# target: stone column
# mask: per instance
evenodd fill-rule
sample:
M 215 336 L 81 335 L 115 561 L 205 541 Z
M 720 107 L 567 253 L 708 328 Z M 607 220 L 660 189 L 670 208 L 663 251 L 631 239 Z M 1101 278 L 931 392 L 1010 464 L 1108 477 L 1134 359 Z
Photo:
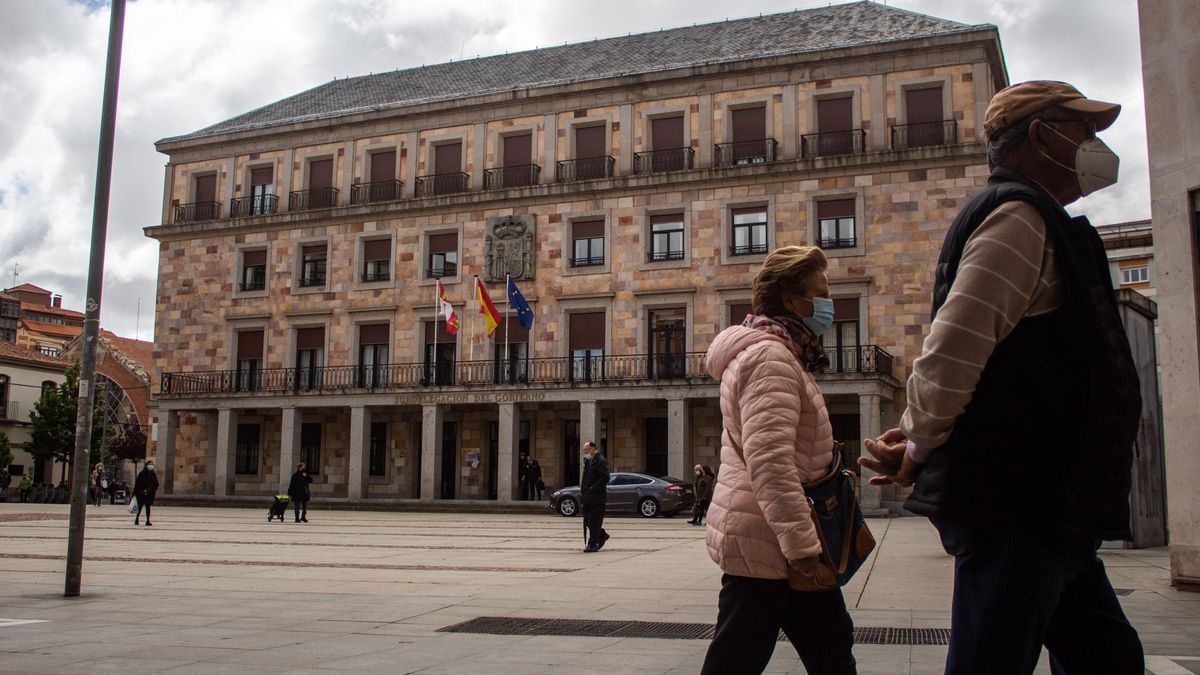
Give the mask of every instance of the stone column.
M 671 399 L 667 401 L 668 407 L 668 446 L 667 450 L 668 458 L 668 474 L 676 477 L 687 478 L 692 474 L 688 466 L 691 457 L 689 440 L 690 420 L 690 414 L 687 399 Z
M 557 149 L 558 129 L 556 113 L 545 114 L 543 125 L 543 146 L 544 156 L 541 177 L 541 183 L 552 183 L 556 181 Z
M 356 142 L 353 139 L 345 142 L 342 150 L 343 160 L 340 192 L 337 201 L 338 204 L 349 204 L 351 199 Z
M 714 115 L 713 110 L 713 98 L 711 94 L 701 94 L 698 103 L 699 127 L 699 145 L 697 155 L 697 168 L 707 168 L 712 166 L 714 141 L 713 128 Z
M 602 415 L 598 400 L 585 400 L 580 402 L 580 424 L 579 433 L 580 449 L 585 441 L 592 441 L 600 448 L 601 426 Z
M 482 190 L 484 186 L 484 174 L 486 159 L 487 125 L 482 123 L 474 124 L 472 145 L 470 179 L 470 187 L 474 190 Z
M 368 481 L 369 477 L 369 450 L 370 410 L 363 406 L 355 406 L 350 409 L 351 414 L 350 425 L 349 451 L 348 486 L 348 500 L 353 501 L 362 500 L 369 495 Z
M 226 216 L 232 215 L 224 209 L 230 209 L 232 199 L 234 195 L 234 187 L 237 182 L 236 169 L 236 156 L 230 156 L 226 158 L 226 165 L 224 171 L 224 184 L 222 194 L 222 208 L 221 212 Z
M 291 476 L 298 461 L 299 438 L 300 428 L 299 410 L 294 407 L 281 408 L 280 470 L 280 487 L 279 494 L 287 494 Z
M 224 497 L 233 493 L 233 476 L 236 468 L 235 461 L 237 419 L 235 411 L 227 408 L 217 410 L 217 428 L 214 481 L 214 497 Z
M 288 209 L 290 200 L 289 196 L 293 188 L 294 158 L 294 153 L 293 149 L 289 148 L 284 151 L 280 175 L 276 177 L 280 190 L 279 199 L 280 207 L 280 211 L 284 211 Z
M 439 459 L 442 433 L 443 412 L 441 407 L 436 404 L 427 404 L 422 406 L 421 467 L 421 479 L 420 500 L 424 502 L 431 502 L 437 497 L 441 470 Z
M 880 398 L 879 394 L 859 394 L 860 436 L 862 440 L 877 438 L 880 434 Z M 883 490 L 878 486 L 874 486 L 867 483 L 869 478 L 878 474 L 863 467 L 858 467 L 861 471 L 861 484 L 860 493 L 862 508 L 866 510 L 873 510 L 877 515 L 882 507 Z
M 157 452 L 156 451 L 158 463 L 162 468 L 164 494 L 173 494 L 173 487 L 175 471 L 175 447 L 178 424 L 178 412 L 171 410 L 160 410 L 160 420 L 158 433 Z
M 794 83 L 783 86 L 783 127 L 781 135 L 783 159 L 787 160 L 799 158 L 800 152 L 797 144 L 799 127 L 797 122 L 798 108 L 798 87 Z
M 520 497 L 516 493 L 518 486 L 518 467 L 517 463 L 519 448 L 520 412 L 516 403 L 500 403 L 499 408 L 498 433 L 498 465 L 495 470 L 497 471 L 497 494 L 499 503 L 510 503 Z
M 870 109 L 863 118 L 870 120 L 871 129 L 868 137 L 869 149 L 876 151 L 887 149 L 889 140 L 889 131 L 887 127 L 886 98 L 886 91 L 884 75 L 879 74 L 870 76 L 869 87 Z
M 405 142 L 405 172 L 403 188 L 403 192 L 404 196 L 410 198 L 415 196 L 417 174 L 419 163 L 419 134 L 416 132 L 411 132 L 407 134 Z
M 168 162 L 164 168 L 165 176 L 165 180 L 163 200 L 163 210 L 161 222 L 164 224 L 171 223 L 173 214 L 173 194 L 175 178 L 175 166 Z
M 633 158 L 633 104 L 622 104 L 619 109 L 619 120 L 620 124 L 619 135 L 619 150 L 617 158 L 618 171 L 620 175 L 628 175 L 632 172 Z

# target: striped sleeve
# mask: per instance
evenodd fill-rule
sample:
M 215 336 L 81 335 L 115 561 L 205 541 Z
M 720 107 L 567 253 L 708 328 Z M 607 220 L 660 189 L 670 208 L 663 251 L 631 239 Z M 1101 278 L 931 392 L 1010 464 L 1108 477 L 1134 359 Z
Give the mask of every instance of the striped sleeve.
M 1053 256 L 1046 252 L 1046 224 L 1037 209 L 1026 202 L 1008 202 L 992 212 L 966 243 L 957 273 L 946 301 L 940 309 L 924 342 L 922 356 L 915 360 L 907 386 L 907 408 L 901 417 L 901 427 L 910 441 L 923 450 L 939 447 L 949 438 L 957 417 L 962 414 L 971 399 L 982 372 L 994 349 L 1030 311 L 1035 295 L 1044 296 L 1047 273 L 1053 274 Z M 913 457 L 922 460 L 922 453 Z

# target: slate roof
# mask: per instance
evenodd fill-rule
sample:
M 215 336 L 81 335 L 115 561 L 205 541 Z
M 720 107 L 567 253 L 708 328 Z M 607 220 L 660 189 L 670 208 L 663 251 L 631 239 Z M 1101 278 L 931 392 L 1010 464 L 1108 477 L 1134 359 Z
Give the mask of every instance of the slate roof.
M 42 354 L 35 350 L 0 340 L 0 360 L 33 363 L 58 367 L 65 370 L 69 363 L 64 360 Z
M 658 31 L 336 80 L 192 133 L 160 140 L 160 144 L 404 106 L 507 91 L 662 71 L 676 68 L 851 47 L 977 30 L 994 26 L 973 26 L 865 1 Z

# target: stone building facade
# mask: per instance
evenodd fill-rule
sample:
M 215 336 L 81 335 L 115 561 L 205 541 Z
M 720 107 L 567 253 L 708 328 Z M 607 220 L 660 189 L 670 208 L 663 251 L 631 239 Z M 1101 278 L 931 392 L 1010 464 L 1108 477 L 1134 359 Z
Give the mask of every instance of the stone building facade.
M 578 481 L 578 444 L 595 438 L 616 469 L 687 476 L 693 463 L 717 465 L 721 429 L 717 385 L 703 370 L 703 352 L 718 332 L 747 314 L 752 280 L 767 251 L 786 244 L 824 246 L 838 321 L 826 338 L 833 366 L 821 378 L 837 434 L 852 449 L 896 420 L 904 405 L 903 381 L 927 331 L 934 265 L 946 228 L 961 205 L 987 180 L 980 117 L 1007 77 L 995 27 L 965 25 L 868 3 L 854 3 L 336 81 L 189 135 L 161 140 L 156 147 L 167 156 L 162 224 L 146 228 L 161 243 L 156 325 L 158 448 L 168 493 L 234 498 L 275 493 L 302 457 L 318 467 L 314 491 L 320 499 L 379 502 L 450 499 L 513 501 L 518 497 L 516 462 L 527 451 L 540 460 L 548 490 Z M 535 314 L 528 331 L 513 318 L 488 341 L 473 301 L 473 276 L 480 276 L 501 314 L 510 314 L 503 274 L 511 274 Z M 434 309 L 439 279 L 463 324 L 457 336 L 446 333 Z M 867 503 L 889 502 L 889 495 L 871 491 Z

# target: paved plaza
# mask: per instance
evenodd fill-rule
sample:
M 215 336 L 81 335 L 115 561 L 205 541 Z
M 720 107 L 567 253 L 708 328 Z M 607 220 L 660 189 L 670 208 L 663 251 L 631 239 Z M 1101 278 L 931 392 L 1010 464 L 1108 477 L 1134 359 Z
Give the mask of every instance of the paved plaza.
M 89 509 L 83 597 L 61 597 L 67 529 L 67 506 L 0 504 L 0 673 L 196 672 L 201 673 L 359 672 L 422 673 L 696 673 L 707 646 L 706 639 L 572 636 L 583 620 L 669 624 L 712 624 L 720 575 L 705 553 L 702 529 L 689 526 L 684 519 L 610 518 L 612 539 L 601 553 L 582 555 L 581 520 L 534 513 L 517 515 L 314 511 L 307 524 L 267 522 L 265 510 L 156 507 L 153 528 L 134 527 L 120 505 Z M 858 628 L 947 628 L 952 566 L 924 518 L 871 521 L 881 546 L 845 593 Z M 1170 588 L 1166 549 L 1104 552 L 1110 575 L 1147 646 L 1147 673 L 1200 673 L 1200 596 Z M 856 648 L 861 673 L 940 673 L 946 647 L 933 645 L 859 644 Z M 547 618 L 541 629 L 517 636 L 441 631 L 482 617 Z M 768 672 L 804 673 L 790 645 L 781 642 Z

